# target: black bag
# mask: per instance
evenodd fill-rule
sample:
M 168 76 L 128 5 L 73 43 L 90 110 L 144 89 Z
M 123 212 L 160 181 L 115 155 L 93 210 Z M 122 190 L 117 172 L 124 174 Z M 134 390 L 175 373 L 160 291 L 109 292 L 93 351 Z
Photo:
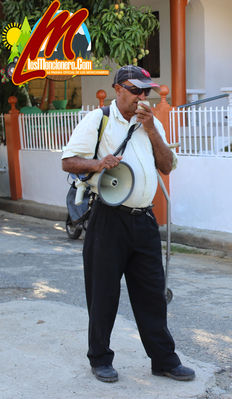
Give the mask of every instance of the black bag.
M 72 225 L 74 226 L 78 224 L 82 225 L 88 219 L 91 208 L 92 203 L 94 194 L 93 194 L 88 186 L 87 187 L 84 193 L 83 201 L 80 205 L 76 205 L 75 203 L 76 189 L 75 182 L 73 182 L 70 188 L 66 197 L 66 201 L 68 212 L 68 217 L 67 221 L 68 225 Z M 95 150 L 94 159 L 96 159 L 99 146 L 102 135 L 104 131 L 103 118 L 105 117 L 109 118 L 110 106 L 106 106 L 101 108 L 103 112 L 103 116 L 98 129 L 98 137 L 97 144 Z M 89 174 L 86 179 L 86 180 L 89 178 Z M 84 181 L 85 179 L 81 179 Z
M 75 182 L 73 182 L 69 190 L 66 198 L 66 202 L 69 215 L 73 224 L 84 223 L 84 221 L 88 218 L 90 210 L 90 203 L 89 205 L 90 199 L 90 189 L 88 186 L 85 190 L 83 200 L 81 204 L 77 206 L 75 203 L 75 199 L 76 193 L 77 190 L 75 186 Z

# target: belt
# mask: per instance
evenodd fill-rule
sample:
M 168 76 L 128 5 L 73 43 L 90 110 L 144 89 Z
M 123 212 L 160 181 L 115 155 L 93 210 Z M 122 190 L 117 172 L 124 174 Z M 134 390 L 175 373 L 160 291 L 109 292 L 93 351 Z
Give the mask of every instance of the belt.
M 95 197 L 95 201 L 99 202 L 103 205 L 107 207 L 108 207 L 120 210 L 124 212 L 126 212 L 132 215 L 141 215 L 152 209 L 153 205 L 148 206 L 148 207 L 141 208 L 133 207 L 135 208 L 124 206 L 125 205 L 113 206 L 107 205 L 101 201 L 100 197 L 97 194 Z
M 152 209 L 152 206 L 150 206 L 143 208 L 133 208 L 122 205 L 119 206 L 115 208 L 121 210 L 124 212 L 126 212 L 132 215 L 141 215 Z

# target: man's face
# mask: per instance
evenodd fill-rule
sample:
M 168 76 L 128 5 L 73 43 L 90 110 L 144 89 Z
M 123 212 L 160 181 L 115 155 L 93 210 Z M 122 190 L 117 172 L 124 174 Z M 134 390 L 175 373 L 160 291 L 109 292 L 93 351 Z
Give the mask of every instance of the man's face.
M 122 113 L 124 112 L 129 114 L 132 116 L 134 115 L 136 110 L 138 106 L 138 101 L 140 101 L 146 99 L 146 96 L 143 90 L 142 94 L 132 94 L 128 89 L 129 87 L 132 88 L 137 88 L 131 82 L 127 81 L 124 82 L 116 85 L 115 84 L 115 88 L 117 95 L 117 104 Z M 120 85 L 122 84 L 128 86 L 128 88 L 126 88 Z

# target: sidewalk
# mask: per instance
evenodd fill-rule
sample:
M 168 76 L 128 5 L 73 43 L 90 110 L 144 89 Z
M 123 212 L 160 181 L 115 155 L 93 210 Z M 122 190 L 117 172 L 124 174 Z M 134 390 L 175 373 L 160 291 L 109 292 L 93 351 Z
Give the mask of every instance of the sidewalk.
M 232 257 L 232 233 L 223 232 L 199 229 L 188 227 L 177 226 L 172 224 L 171 229 L 171 239 L 173 243 L 184 245 L 204 250 L 214 251 L 218 255 L 224 257 Z M 67 211 L 65 207 L 37 203 L 33 201 L 23 200 L 14 201 L 10 199 L 0 197 L 0 209 L 10 212 L 46 219 L 60 221 L 65 221 L 67 216 Z M 161 235 L 161 239 L 165 241 L 166 239 L 166 227 L 161 225 L 160 229 Z
M 231 371 L 223 368 L 230 364 L 231 356 L 230 320 L 231 308 L 231 261 L 200 255 L 174 254 L 171 261 L 172 271 L 170 279 L 175 298 L 168 307 L 169 321 L 175 336 L 177 352 L 184 364 L 194 369 L 196 373 L 196 380 L 189 382 L 181 382 L 151 375 L 150 364 L 139 337 L 135 323 L 128 315 L 126 284 L 123 278 L 121 286 L 120 311 L 117 316 L 110 345 L 115 351 L 114 365 L 119 374 L 119 381 L 114 384 L 106 384 L 96 380 L 92 374 L 86 357 L 88 329 L 88 316 L 85 303 L 82 250 L 83 240 L 67 240 L 63 223 L 23 216 L 16 214 L 0 211 L 0 251 L 1 255 L 0 268 L 1 285 L 0 290 L 0 369 L 0 399 L 174 399 L 231 399 Z M 24 210 L 33 210 L 33 202 L 29 208 L 23 200 Z M 46 214 L 46 206 L 39 206 L 42 216 Z
M 205 393 L 206 390 L 215 384 L 215 378 L 214 373 L 217 369 L 214 365 L 194 360 L 179 353 L 183 363 L 195 369 L 196 379 L 190 382 L 181 382 L 162 377 L 152 376 L 149 362 L 142 346 L 134 323 L 118 315 L 116 321 L 111 340 L 112 346 L 116 351 L 114 366 L 119 374 L 119 382 L 112 384 L 108 384 L 97 381 L 92 374 L 86 357 L 88 318 L 87 311 L 81 307 L 40 300 L 32 301 L 24 299 L 0 304 L 0 321 L 1 325 L 0 338 L 4 345 L 1 350 L 0 365 L 1 369 L 0 382 L 1 399 L 29 399 L 33 398 L 40 399 L 178 399 L 196 398 Z

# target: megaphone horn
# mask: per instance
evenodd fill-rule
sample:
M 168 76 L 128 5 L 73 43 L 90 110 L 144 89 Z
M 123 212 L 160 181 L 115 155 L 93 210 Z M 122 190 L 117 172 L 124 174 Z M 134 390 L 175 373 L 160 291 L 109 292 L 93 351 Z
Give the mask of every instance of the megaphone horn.
M 134 173 L 131 167 L 126 163 L 122 161 L 115 167 L 109 170 L 104 168 L 100 173 L 95 173 L 87 182 L 91 187 L 92 191 L 97 193 L 104 204 L 111 206 L 118 206 L 127 200 L 131 194 L 133 190 L 134 186 Z

